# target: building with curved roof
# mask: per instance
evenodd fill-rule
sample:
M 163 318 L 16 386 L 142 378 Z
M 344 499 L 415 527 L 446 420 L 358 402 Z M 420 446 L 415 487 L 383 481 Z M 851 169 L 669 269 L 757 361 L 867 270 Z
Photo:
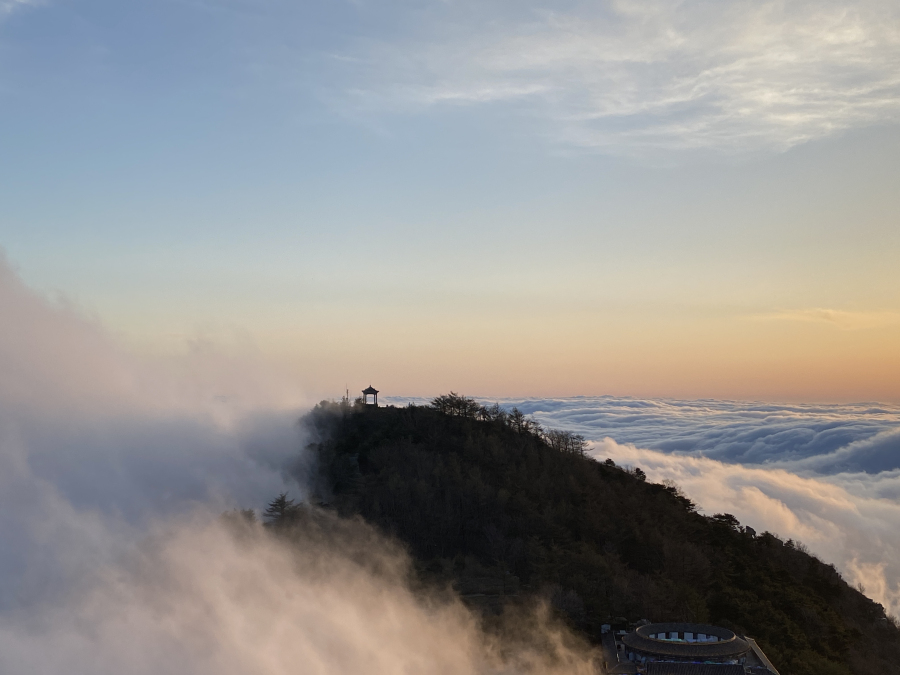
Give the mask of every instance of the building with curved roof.
M 645 673 L 649 675 L 778 675 L 777 671 L 752 638 L 740 636 L 725 628 L 706 624 L 678 623 L 646 623 L 629 632 L 623 630 L 605 636 L 604 644 L 609 655 L 607 659 L 608 673 Z

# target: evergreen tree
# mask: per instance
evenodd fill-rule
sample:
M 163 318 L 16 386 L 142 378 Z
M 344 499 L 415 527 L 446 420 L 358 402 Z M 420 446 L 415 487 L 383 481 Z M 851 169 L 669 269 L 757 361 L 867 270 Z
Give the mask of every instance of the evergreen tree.
M 299 507 L 293 499 L 288 499 L 286 492 L 283 492 L 269 504 L 263 515 L 266 523 L 273 526 L 277 526 L 286 523 L 297 511 Z

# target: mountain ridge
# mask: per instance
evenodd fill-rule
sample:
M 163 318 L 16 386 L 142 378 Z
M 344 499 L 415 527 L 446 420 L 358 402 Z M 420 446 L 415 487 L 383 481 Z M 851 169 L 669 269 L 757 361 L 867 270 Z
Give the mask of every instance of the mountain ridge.
M 602 624 L 617 620 L 713 622 L 754 637 L 783 675 L 829 674 L 882 675 L 900 673 L 900 631 L 881 606 L 848 585 L 834 568 L 809 554 L 801 544 L 743 526 L 730 514 L 703 515 L 675 485 L 650 483 L 639 469 L 627 469 L 586 456 L 582 437 L 562 431 L 546 430 L 516 410 L 508 412 L 452 394 L 436 398 L 430 406 L 380 407 L 322 401 L 301 422 L 313 440 L 307 448 L 314 460 L 313 482 L 317 497 L 344 515 L 357 515 L 406 544 L 422 577 L 451 583 L 468 603 L 490 614 L 523 597 L 544 596 L 576 632 L 598 644 Z

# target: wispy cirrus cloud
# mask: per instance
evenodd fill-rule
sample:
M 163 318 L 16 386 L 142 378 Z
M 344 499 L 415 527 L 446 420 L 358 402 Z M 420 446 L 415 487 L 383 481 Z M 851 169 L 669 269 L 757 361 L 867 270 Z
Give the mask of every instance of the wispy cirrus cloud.
M 0 0 L 0 20 L 5 15 L 9 14 L 18 9 L 28 6 L 34 6 L 42 3 L 40 0 Z
M 764 314 L 752 315 L 751 319 L 761 321 L 785 321 L 823 323 L 847 330 L 859 330 L 900 324 L 900 312 L 886 311 L 874 311 L 870 312 L 854 311 L 846 311 L 823 308 L 809 308 L 811 309 L 788 310 Z
M 622 0 L 588 6 L 574 5 L 548 10 L 545 5 L 474 7 L 466 2 L 428 12 L 418 29 L 398 39 L 365 44 L 367 85 L 354 89 L 353 104 L 373 109 L 420 110 L 446 103 L 471 106 L 502 102 L 543 121 L 547 134 L 569 145 L 626 153 L 660 150 L 709 150 L 731 152 L 776 151 L 852 128 L 896 120 L 900 111 L 900 10 L 895 3 L 878 0 L 808 3 L 681 2 L 674 0 L 635 2 Z

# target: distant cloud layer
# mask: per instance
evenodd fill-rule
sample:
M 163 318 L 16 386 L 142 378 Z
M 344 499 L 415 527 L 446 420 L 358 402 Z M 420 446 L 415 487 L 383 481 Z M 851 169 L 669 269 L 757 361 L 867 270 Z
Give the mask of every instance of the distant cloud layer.
M 643 448 L 706 457 L 730 463 L 761 464 L 828 474 L 845 471 L 878 472 L 900 468 L 900 407 L 871 403 L 830 405 L 757 403 L 714 400 L 685 401 L 665 399 L 639 399 L 608 397 L 566 399 L 529 399 L 504 401 L 504 405 L 516 405 L 548 425 L 573 430 L 596 442 L 609 437 L 622 444 L 629 443 Z
M 570 145 L 630 154 L 669 150 L 709 150 L 740 153 L 778 150 L 861 126 L 896 121 L 900 107 L 900 6 L 888 0 L 826 1 L 814 3 L 649 0 L 642 2 L 620 0 L 595 4 L 559 3 L 437 3 L 417 13 L 420 20 L 392 41 L 366 41 L 354 57 L 364 65 L 365 78 L 348 93 L 354 105 L 367 109 L 421 110 L 440 105 L 470 106 L 503 103 L 531 118 L 543 119 L 545 134 Z
M 767 530 L 801 542 L 822 559 L 835 564 L 849 582 L 863 584 L 866 593 L 900 616 L 900 418 L 899 407 L 881 404 L 789 405 L 711 400 L 691 401 L 605 397 L 581 397 L 566 399 L 507 399 L 499 402 L 506 407 L 517 406 L 547 426 L 577 431 L 592 441 L 592 453 L 599 459 L 610 458 L 621 465 L 640 466 L 652 481 L 674 480 L 705 513 L 728 512 L 759 531 Z
M 767 530 L 802 543 L 823 560 L 834 564 L 850 583 L 863 585 L 865 594 L 884 605 L 889 612 L 900 616 L 900 495 L 900 470 L 872 476 L 865 474 L 840 474 L 826 478 L 800 475 L 784 469 L 725 463 L 700 457 L 680 456 L 618 444 L 609 439 L 593 446 L 598 459 L 611 458 L 621 465 L 640 466 L 652 481 L 672 480 L 708 514 L 727 512 L 760 532 Z

